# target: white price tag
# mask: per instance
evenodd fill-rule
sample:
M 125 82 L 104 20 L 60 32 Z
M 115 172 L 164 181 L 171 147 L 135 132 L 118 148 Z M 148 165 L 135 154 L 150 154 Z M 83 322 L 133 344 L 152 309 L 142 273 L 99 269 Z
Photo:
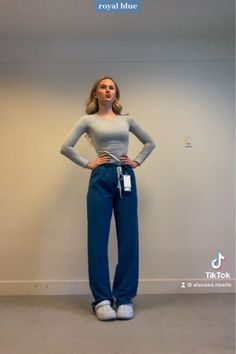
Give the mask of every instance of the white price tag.
M 130 175 L 125 174 L 124 176 L 123 174 L 124 187 L 124 191 L 131 191 L 131 180 Z

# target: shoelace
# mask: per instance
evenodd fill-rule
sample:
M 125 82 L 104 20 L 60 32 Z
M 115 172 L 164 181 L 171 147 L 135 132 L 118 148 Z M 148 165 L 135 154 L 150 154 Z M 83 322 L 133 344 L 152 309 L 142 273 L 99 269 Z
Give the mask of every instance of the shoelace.
M 103 305 L 99 307 L 102 312 L 107 312 L 111 310 L 111 306 L 109 305 Z
M 119 306 L 121 310 L 128 311 L 126 310 L 132 311 L 133 309 L 134 308 L 130 305 L 123 304 L 125 305 L 121 305 Z

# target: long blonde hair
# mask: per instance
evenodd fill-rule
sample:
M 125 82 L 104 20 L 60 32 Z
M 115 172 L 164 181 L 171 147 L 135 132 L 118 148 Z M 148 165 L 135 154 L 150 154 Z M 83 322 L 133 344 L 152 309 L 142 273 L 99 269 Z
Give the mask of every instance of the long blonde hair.
M 105 79 L 109 79 L 112 80 L 115 86 L 116 90 L 116 98 L 112 105 L 112 109 L 115 114 L 120 114 L 122 110 L 122 106 L 119 101 L 120 97 L 120 91 L 118 86 L 116 82 L 112 77 L 108 76 L 103 76 L 99 78 L 95 81 L 95 82 L 90 93 L 90 95 L 88 101 L 86 105 L 86 113 L 89 114 L 93 114 L 97 112 L 98 112 L 99 108 L 98 100 L 94 97 L 96 96 L 94 95 L 100 82 Z

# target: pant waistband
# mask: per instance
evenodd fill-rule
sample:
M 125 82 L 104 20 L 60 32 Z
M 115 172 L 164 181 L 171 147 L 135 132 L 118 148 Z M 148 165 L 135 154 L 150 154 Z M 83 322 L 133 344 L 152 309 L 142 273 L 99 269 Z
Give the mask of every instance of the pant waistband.
M 132 167 L 130 166 L 125 164 L 113 163 L 105 163 L 98 166 L 98 167 L 102 166 L 107 167 L 115 167 L 120 166 L 125 168 L 127 169 Z

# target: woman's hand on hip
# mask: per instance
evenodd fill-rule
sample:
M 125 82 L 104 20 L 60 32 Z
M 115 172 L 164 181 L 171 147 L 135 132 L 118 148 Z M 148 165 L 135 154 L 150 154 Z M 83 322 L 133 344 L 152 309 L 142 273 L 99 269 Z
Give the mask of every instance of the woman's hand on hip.
M 109 162 L 111 158 L 110 156 L 106 154 L 101 154 L 103 155 L 98 156 L 94 161 L 90 162 L 87 164 L 87 168 L 88 168 L 92 170 L 96 168 L 97 167 L 102 164 L 107 163 Z
M 120 157 L 120 161 L 125 164 L 128 165 L 134 169 L 135 168 L 139 166 L 138 162 L 131 160 L 127 155 L 123 155 Z

